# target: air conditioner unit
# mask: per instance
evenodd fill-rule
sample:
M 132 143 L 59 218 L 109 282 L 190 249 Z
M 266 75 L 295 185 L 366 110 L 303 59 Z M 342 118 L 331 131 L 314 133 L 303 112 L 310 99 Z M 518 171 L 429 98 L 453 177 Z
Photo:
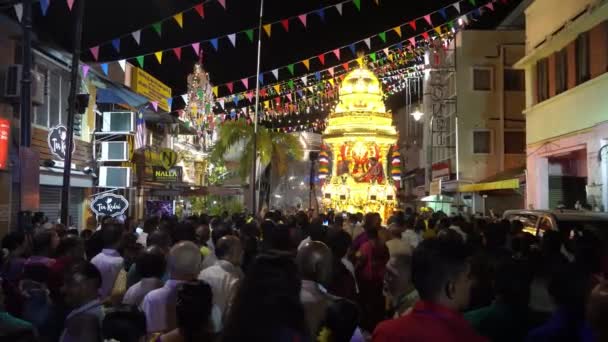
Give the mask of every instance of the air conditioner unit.
M 18 101 L 21 94 L 22 65 L 10 65 L 7 69 L 4 78 L 3 90 L 2 95 L 6 98 L 12 98 Z M 42 105 L 44 102 L 46 78 L 44 74 L 32 70 L 31 75 L 31 99 L 33 105 Z
M 134 132 L 135 128 L 135 112 L 103 112 L 102 119 L 102 127 L 101 131 L 105 133 L 124 134 Z
M 129 161 L 129 154 L 128 156 L 129 147 L 127 142 L 121 142 L 101 142 L 101 156 L 100 161 Z
M 101 166 L 99 170 L 99 187 L 114 188 L 127 188 L 131 187 L 131 167 L 119 167 Z

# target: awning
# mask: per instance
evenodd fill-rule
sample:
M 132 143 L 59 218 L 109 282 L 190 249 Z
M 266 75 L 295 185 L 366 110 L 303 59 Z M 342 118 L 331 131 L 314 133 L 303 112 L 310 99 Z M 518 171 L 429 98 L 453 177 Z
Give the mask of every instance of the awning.
M 134 108 L 138 108 L 148 103 L 148 99 L 135 93 L 124 86 L 115 84 L 100 78 L 99 82 L 95 82 L 97 89 L 97 96 L 96 101 L 97 103 L 118 104 L 126 105 Z
M 475 192 L 499 190 L 503 190 L 520 189 L 521 179 L 524 174 L 525 168 L 521 168 L 517 168 L 504 171 L 475 184 L 469 184 L 459 185 L 458 192 Z

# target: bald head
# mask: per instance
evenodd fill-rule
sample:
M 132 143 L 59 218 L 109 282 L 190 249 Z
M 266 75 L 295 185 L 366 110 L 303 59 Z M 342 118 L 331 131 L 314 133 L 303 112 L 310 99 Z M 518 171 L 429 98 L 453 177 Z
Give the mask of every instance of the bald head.
M 189 241 L 183 241 L 176 244 L 170 251 L 168 261 L 170 274 L 172 279 L 189 281 L 195 279 L 200 270 L 201 260 L 201 255 L 197 245 Z
M 218 259 L 225 260 L 230 262 L 234 265 L 239 266 L 241 263 L 243 252 L 242 246 L 239 238 L 235 236 L 229 235 L 231 236 L 225 236 L 219 239 L 215 248 L 215 253 Z
M 331 276 L 332 254 L 328 246 L 321 242 L 317 241 L 309 241 L 302 246 L 298 251 L 296 259 L 296 262 L 302 277 L 305 280 L 311 280 L 323 284 L 327 284 L 329 281 Z

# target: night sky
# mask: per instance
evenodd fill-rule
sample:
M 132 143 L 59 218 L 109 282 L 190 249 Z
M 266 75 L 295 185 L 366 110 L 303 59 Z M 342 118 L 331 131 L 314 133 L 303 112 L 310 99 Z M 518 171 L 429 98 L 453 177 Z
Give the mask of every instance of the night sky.
M 316 14 L 309 15 L 306 29 L 297 21 L 291 21 L 288 34 L 280 25 L 273 25 L 271 39 L 263 33 L 262 71 L 266 71 L 316 55 L 367 37 L 453 3 L 453 0 L 380 0 L 379 6 L 372 0 L 361 0 L 361 12 L 357 11 L 352 3 L 344 3 L 342 16 L 333 8 L 326 10 L 324 23 Z M 204 5 L 206 18 L 202 20 L 194 10 L 184 14 L 184 28 L 180 29 L 176 22 L 172 19 L 162 23 L 162 38 L 150 27 L 142 31 L 140 47 L 130 36 L 121 40 L 121 54 L 117 54 L 109 43 L 101 46 L 99 61 L 111 61 L 139 55 L 232 33 L 258 26 L 259 0 L 226 0 L 227 11 L 216 0 L 207 0 Z M 149 25 L 198 4 L 199 0 L 87 0 L 84 21 L 83 46 L 85 50 L 81 59 L 88 63 L 93 63 L 88 48 Z M 237 36 L 236 48 L 225 38 L 220 40 L 217 53 L 208 43 L 201 46 L 204 51 L 204 66 L 210 74 L 213 83 L 219 84 L 255 75 L 257 30 L 252 44 L 244 34 Z M 56 43 L 67 50 L 71 50 L 73 14 L 69 12 L 64 0 L 53 0 L 46 17 L 41 16 L 38 3 L 34 5 L 34 28 L 42 39 Z M 197 59 L 192 49 L 185 48 L 180 63 L 172 53 L 166 53 L 163 57 L 163 62 L 160 66 L 153 55 L 145 58 L 145 69 L 171 87 L 176 95 L 186 91 L 186 77 Z M 339 3 L 339 0 L 265 0 L 265 22 L 272 22 Z M 521 1 L 510 0 L 506 6 L 500 2 L 495 3 L 495 12 L 486 13 L 473 26 L 479 28 L 489 28 L 497 23 Z M 387 34 L 387 46 L 400 40 L 396 34 Z M 294 76 L 305 74 L 307 70 L 301 65 L 297 65 Z M 316 60 L 311 62 L 311 72 L 322 67 Z M 403 27 L 403 40 L 412 35 L 412 31 Z M 351 59 L 348 49 L 342 49 L 343 59 Z M 473 7 L 467 2 L 461 5 L 464 13 Z M 432 17 L 437 24 L 444 22 L 438 14 Z M 371 43 L 374 50 L 384 47 L 376 41 Z M 338 63 L 333 59 L 327 58 L 326 67 Z M 448 12 L 449 17 L 456 17 L 457 13 L 452 7 Z M 280 79 L 287 79 L 289 75 L 285 70 Z M 360 44 L 357 49 L 365 51 L 364 44 Z M 484 4 L 488 0 L 477 0 L 478 4 Z M 4 12 L 14 15 L 12 9 Z M 137 64 L 133 58 L 130 63 Z

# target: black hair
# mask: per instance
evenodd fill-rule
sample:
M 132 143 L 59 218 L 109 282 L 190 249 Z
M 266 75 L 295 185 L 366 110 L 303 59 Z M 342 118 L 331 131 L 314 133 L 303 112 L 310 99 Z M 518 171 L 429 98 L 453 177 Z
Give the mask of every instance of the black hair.
M 217 244 L 218 240 L 225 236 L 233 235 L 233 229 L 228 225 L 224 223 L 218 223 L 214 226 L 212 226 L 211 238 L 214 245 L 215 247 Z
M 139 275 L 143 278 L 162 278 L 165 273 L 166 269 L 166 263 L 165 256 L 159 252 L 152 250 L 145 250 L 137 259 L 136 264 L 136 268 Z
M 186 342 L 200 341 L 202 336 L 206 330 L 211 315 L 212 307 L 212 299 L 213 297 L 211 287 L 206 283 L 202 281 L 188 283 L 184 283 L 179 286 L 177 293 L 176 312 L 177 324 L 181 334 L 184 338 Z
M 183 222 L 174 226 L 171 233 L 172 240 L 176 243 L 182 241 L 188 241 L 195 242 L 197 241 L 196 236 L 196 229 L 193 223 L 187 222 Z
M 330 248 L 335 259 L 340 259 L 345 256 L 348 250 L 352 243 L 352 239 L 350 235 L 346 231 L 342 230 L 333 230 L 328 233 L 327 243 Z
M 158 218 L 154 217 L 150 218 L 149 218 L 144 221 L 143 228 L 144 232 L 149 233 L 150 233 L 157 229 L 159 224 L 159 222 Z
M 89 229 L 83 229 L 80 233 L 80 237 L 85 240 L 87 240 L 93 235 L 93 231 Z
M 331 335 L 331 342 L 349 342 L 355 331 L 359 323 L 360 317 L 360 313 L 356 304 L 346 299 L 339 298 L 331 302 L 326 311 L 326 316 L 322 325 L 330 331 Z
M 580 320 L 584 319 L 584 315 L 587 298 L 591 290 L 591 274 L 574 264 L 568 264 L 558 268 L 555 268 L 551 275 L 547 289 L 557 306 L 569 313 L 572 317 Z
M 125 228 L 121 225 L 116 223 L 108 223 L 104 224 L 101 230 L 102 234 L 103 244 L 105 248 L 112 247 L 119 243 L 121 241 L 123 234 Z
M 502 301 L 517 311 L 525 311 L 528 307 L 530 295 L 530 286 L 532 279 L 532 274 L 531 269 L 524 264 L 511 259 L 506 259 L 499 262 L 496 268 L 494 286 L 497 295 L 501 297 Z
M 327 228 L 323 226 L 322 222 L 321 222 L 317 220 L 312 220 L 314 221 L 310 224 L 308 229 L 311 240 L 316 241 L 320 241 L 325 242 L 326 238 Z
M 100 288 L 102 283 L 102 277 L 100 272 L 95 265 L 89 262 L 84 261 L 78 262 L 72 265 L 67 274 L 73 276 L 77 274 L 81 275 L 85 278 L 94 282 L 96 288 Z
M 443 290 L 447 280 L 465 270 L 470 254 L 465 245 L 462 241 L 455 239 L 438 238 L 424 239 L 413 252 L 412 261 L 412 281 L 416 289 L 419 293 L 421 299 L 429 301 L 434 301 Z
M 65 256 L 71 252 L 78 247 L 82 247 L 84 253 L 84 242 L 79 236 L 69 235 L 61 239 L 56 251 L 57 256 Z
M 37 232 L 34 236 L 32 242 L 32 250 L 35 256 L 39 254 L 50 252 L 53 237 L 57 233 L 53 230 L 49 229 L 50 230 L 45 230 Z
M 102 327 L 103 339 L 108 340 L 112 339 L 122 342 L 138 342 L 142 337 L 146 335 L 146 323 L 145 314 L 139 310 L 137 307 L 129 305 L 121 305 L 117 307 L 110 308 L 105 311 Z
M 219 239 L 217 244 L 215 244 L 215 254 L 219 260 L 230 254 L 234 247 L 234 245 L 233 241 L 228 241 Z
M 156 230 L 148 235 L 146 242 L 147 246 L 157 246 L 161 248 L 162 249 L 169 249 L 172 243 L 170 235 L 166 231 Z
M 2 249 L 6 249 L 10 252 L 14 251 L 16 249 L 22 245 L 25 241 L 25 235 L 23 232 L 19 231 L 10 231 L 2 240 Z

